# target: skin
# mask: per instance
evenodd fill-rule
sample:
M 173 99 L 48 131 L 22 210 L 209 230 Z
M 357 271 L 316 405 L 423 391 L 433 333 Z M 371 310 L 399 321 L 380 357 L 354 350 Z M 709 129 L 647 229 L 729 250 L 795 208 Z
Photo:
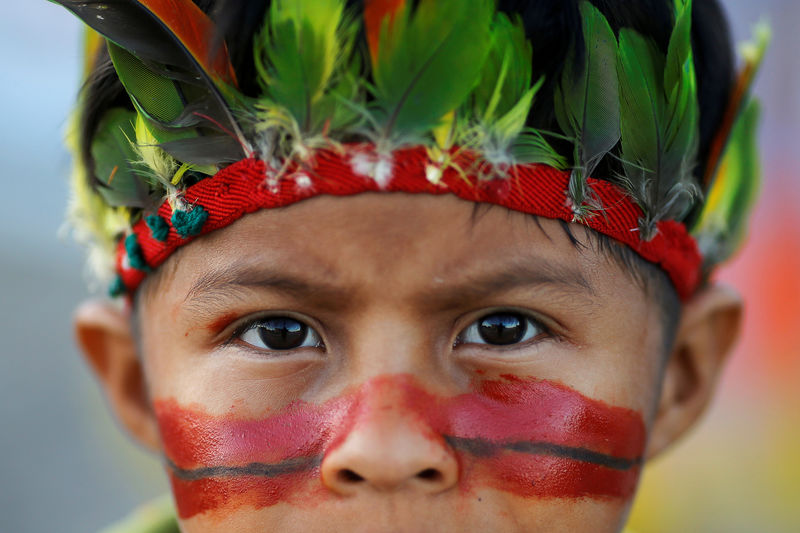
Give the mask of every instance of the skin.
M 537 468 L 554 458 L 506 451 L 483 455 L 460 449 L 451 436 L 474 430 L 491 442 L 504 442 L 508 434 L 492 433 L 497 414 L 466 424 L 485 405 L 532 429 L 516 440 L 541 441 L 537 428 L 548 429 L 543 439 L 598 450 L 585 428 L 570 422 L 591 406 L 631 422 L 623 432 L 602 416 L 585 415 L 608 431 L 605 440 L 643 461 L 657 454 L 693 425 L 706 406 L 740 323 L 741 306 L 735 294 L 710 286 L 685 305 L 671 354 L 664 354 L 659 307 L 622 267 L 590 248 L 575 248 L 557 223 L 494 207 L 476 213 L 472 204 L 454 198 L 390 194 L 365 194 L 347 198 L 318 197 L 287 208 L 256 212 L 183 248 L 140 290 L 138 332 L 132 331 L 128 313 L 98 302 L 84 304 L 77 316 L 78 337 L 120 420 L 139 441 L 182 468 L 243 465 L 251 461 L 273 462 L 292 456 L 255 438 L 247 441 L 245 456 L 234 453 L 243 434 L 310 442 L 320 461 L 282 490 L 246 488 L 231 498 L 231 485 L 190 485 L 190 495 L 202 490 L 222 503 L 191 512 L 179 483 L 175 484 L 182 531 L 317 532 L 620 531 L 632 501 L 633 490 L 611 491 L 607 477 L 588 487 L 583 474 L 568 473 L 583 462 L 562 459 L 541 471 L 544 484 L 561 476 L 580 487 L 572 492 L 518 490 L 498 480 L 492 461 L 510 455 Z M 243 330 L 266 315 L 292 317 L 314 328 L 322 343 L 282 353 L 249 345 Z M 509 347 L 484 344 L 464 335 L 473 323 L 497 311 L 512 311 L 531 318 L 531 338 Z M 510 384 L 526 388 L 521 400 L 494 399 L 491 391 Z M 298 413 L 316 422 L 307 425 L 279 422 Z M 643 430 L 639 445 L 631 435 L 637 423 Z M 588 243 L 584 227 L 573 227 L 578 238 Z M 565 416 L 548 418 L 545 403 Z M 226 431 L 233 425 L 248 431 Z

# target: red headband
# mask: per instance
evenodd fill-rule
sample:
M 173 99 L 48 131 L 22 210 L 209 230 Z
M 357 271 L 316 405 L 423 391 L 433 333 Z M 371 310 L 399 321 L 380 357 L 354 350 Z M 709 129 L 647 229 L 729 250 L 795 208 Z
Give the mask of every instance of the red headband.
M 446 169 L 438 183 L 433 183 L 425 176 L 431 160 L 424 146 L 393 152 L 391 177 L 383 188 L 372 176 L 356 174 L 353 162 L 355 157 L 367 161 L 378 161 L 378 156 L 369 145 L 347 145 L 341 152 L 319 151 L 312 166 L 292 165 L 274 185 L 267 181 L 267 164 L 257 159 L 244 159 L 186 189 L 183 200 L 190 210 L 174 212 L 169 202 L 163 202 L 156 216 L 147 217 L 134 225 L 132 234 L 120 242 L 117 260 L 117 271 L 124 286 L 119 288 L 132 293 L 150 271 L 161 265 L 177 248 L 190 242 L 196 237 L 227 226 L 244 215 L 265 208 L 283 207 L 319 195 L 349 196 L 364 192 L 396 192 L 455 195 L 467 201 L 492 204 L 528 214 L 572 222 L 573 214 L 567 200 L 569 172 L 542 165 L 520 165 L 511 167 L 503 178 L 483 179 L 465 176 L 452 167 Z M 641 241 L 638 229 L 641 211 L 619 188 L 608 182 L 589 178 L 588 182 L 603 207 L 602 211 L 581 223 L 628 246 L 646 260 L 659 266 L 668 274 L 682 300 L 688 299 L 700 284 L 702 259 L 695 241 L 680 222 L 672 221 L 658 222 L 658 234 L 648 242 Z M 475 168 L 474 161 L 465 156 L 459 156 L 460 168 Z

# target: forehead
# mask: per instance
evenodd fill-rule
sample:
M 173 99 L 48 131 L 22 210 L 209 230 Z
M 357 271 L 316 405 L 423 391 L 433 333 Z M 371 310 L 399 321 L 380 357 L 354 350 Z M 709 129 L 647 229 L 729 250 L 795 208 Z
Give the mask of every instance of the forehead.
M 449 195 L 439 196 L 398 193 L 366 193 L 349 197 L 320 196 L 285 208 L 259 211 L 245 216 L 228 227 L 194 241 L 175 254 L 162 269 L 167 271 L 156 292 L 186 297 L 194 291 L 240 278 L 274 276 L 283 273 L 295 279 L 347 290 L 351 300 L 362 293 L 385 290 L 386 283 L 391 283 L 395 291 L 455 286 L 465 288 L 494 275 L 497 279 L 529 277 L 542 286 L 593 302 L 605 299 L 642 298 L 642 291 L 619 265 L 591 246 L 575 246 L 558 221 L 533 217 L 496 206 L 474 204 Z M 584 226 L 572 225 L 572 232 L 584 243 L 590 242 Z

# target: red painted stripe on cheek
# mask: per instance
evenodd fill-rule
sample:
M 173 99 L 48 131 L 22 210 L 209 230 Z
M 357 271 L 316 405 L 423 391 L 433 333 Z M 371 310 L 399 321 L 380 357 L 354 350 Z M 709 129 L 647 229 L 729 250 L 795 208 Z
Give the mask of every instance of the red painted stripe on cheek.
M 300 402 L 293 403 L 274 416 L 262 419 L 243 419 L 232 416 L 210 416 L 200 408 L 181 407 L 174 399 L 156 401 L 155 407 L 166 456 L 179 467 L 186 469 L 216 465 L 237 466 L 255 462 L 266 463 L 278 463 L 287 459 L 320 455 L 329 441 L 346 426 L 350 405 L 355 398 L 351 395 L 340 397 L 319 406 Z
M 589 398 L 561 384 L 543 380 L 522 380 L 509 375 L 502 381 L 485 381 L 480 384 L 478 393 L 461 395 L 445 401 L 442 416 L 434 417 L 441 433 L 466 438 L 480 438 L 495 442 L 534 441 L 587 449 L 612 456 L 635 460 L 643 453 L 646 441 L 646 432 L 641 415 L 633 410 L 608 405 L 600 401 Z M 409 398 L 420 398 L 418 393 Z
M 461 479 L 470 488 L 483 484 L 524 497 L 595 497 L 628 498 L 633 497 L 640 472 L 639 464 L 646 445 L 646 431 L 642 417 L 638 412 L 592 399 L 556 382 L 503 376 L 504 380 L 487 380 L 479 383 L 478 392 L 440 400 L 407 384 L 409 408 L 423 415 L 437 433 L 476 443 L 473 450 L 457 450 L 463 470 Z M 605 455 L 615 463 L 633 465 L 628 468 L 614 468 L 571 458 L 519 451 L 528 448 L 535 448 L 534 444 L 554 445 L 580 456 L 586 451 Z
M 470 489 L 486 486 L 525 498 L 612 498 L 629 499 L 634 495 L 641 468 L 637 466 L 627 470 L 615 470 L 600 465 L 556 457 L 532 455 L 503 451 L 494 456 L 475 461 L 468 458 L 465 461 L 471 461 L 470 474 L 466 482 Z

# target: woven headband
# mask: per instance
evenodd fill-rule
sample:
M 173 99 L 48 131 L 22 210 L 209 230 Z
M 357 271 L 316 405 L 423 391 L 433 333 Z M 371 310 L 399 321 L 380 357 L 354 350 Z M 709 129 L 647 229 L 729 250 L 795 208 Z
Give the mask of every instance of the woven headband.
M 534 53 L 519 20 L 497 11 L 493 0 L 421 0 L 414 6 L 402 0 L 367 0 L 362 14 L 347 11 L 344 0 L 272 0 L 262 29 L 254 38 L 255 64 L 261 96 L 246 96 L 238 90 L 237 76 L 212 21 L 190 0 L 53 0 L 74 12 L 103 37 L 120 82 L 131 97 L 132 108 L 112 108 L 102 117 L 89 147 L 92 168 L 77 166 L 72 220 L 102 262 L 112 258 L 117 275 L 112 294 L 129 294 L 178 247 L 260 209 L 286 206 L 317 195 L 347 196 L 370 191 L 445 194 L 539 216 L 580 223 L 627 246 L 666 272 L 683 300 L 689 298 L 713 266 L 731 255 L 743 236 L 747 214 L 757 190 L 758 173 L 754 139 L 758 108 L 748 93 L 769 37 L 765 29 L 745 53 L 745 62 L 702 176 L 696 179 L 699 105 L 691 42 L 691 0 L 675 0 L 675 22 L 666 55 L 649 39 L 625 27 L 615 34 L 603 15 L 586 0 L 580 4 L 585 51 L 570 49 L 567 60 L 578 68 L 565 68 L 552 96 L 560 133 L 529 128 L 526 120 L 544 80 L 533 80 Z M 594 179 L 599 164 L 607 157 L 619 162 L 619 175 Z M 571 154 L 562 154 L 550 144 L 554 136 L 571 145 Z M 92 56 L 100 39 L 91 37 Z
M 424 178 L 429 159 L 424 149 L 407 149 L 394 152 L 394 173 L 383 188 L 368 174 L 360 174 L 353 170 L 353 159 L 369 160 L 378 157 L 368 146 L 348 146 L 341 152 L 320 152 L 314 168 L 290 169 L 274 188 L 263 181 L 268 168 L 262 160 L 245 159 L 224 169 L 211 179 L 204 180 L 185 191 L 184 200 L 193 207 L 188 211 L 174 210 L 165 202 L 158 211 L 135 224 L 132 233 L 119 244 L 117 267 L 123 286 L 114 287 L 114 292 L 136 288 L 150 270 L 157 267 L 176 249 L 196 237 L 226 226 L 248 213 L 261 209 L 287 206 L 304 199 L 320 195 L 348 196 L 370 191 L 440 194 L 451 194 L 468 201 L 498 205 L 524 213 L 568 221 L 574 216 L 564 194 L 570 173 L 542 165 L 523 165 L 510 169 L 508 178 L 481 181 L 464 177 L 452 169 L 445 172 L 437 184 Z M 629 246 L 647 260 L 659 265 L 667 272 L 680 296 L 685 298 L 691 295 L 699 283 L 701 260 L 695 241 L 689 236 L 684 226 L 673 221 L 660 221 L 656 235 L 651 241 L 642 241 L 636 232 L 641 210 L 628 200 L 618 188 L 608 183 L 590 179 L 596 194 L 606 207 L 601 215 L 589 219 L 584 223 L 594 230 Z

